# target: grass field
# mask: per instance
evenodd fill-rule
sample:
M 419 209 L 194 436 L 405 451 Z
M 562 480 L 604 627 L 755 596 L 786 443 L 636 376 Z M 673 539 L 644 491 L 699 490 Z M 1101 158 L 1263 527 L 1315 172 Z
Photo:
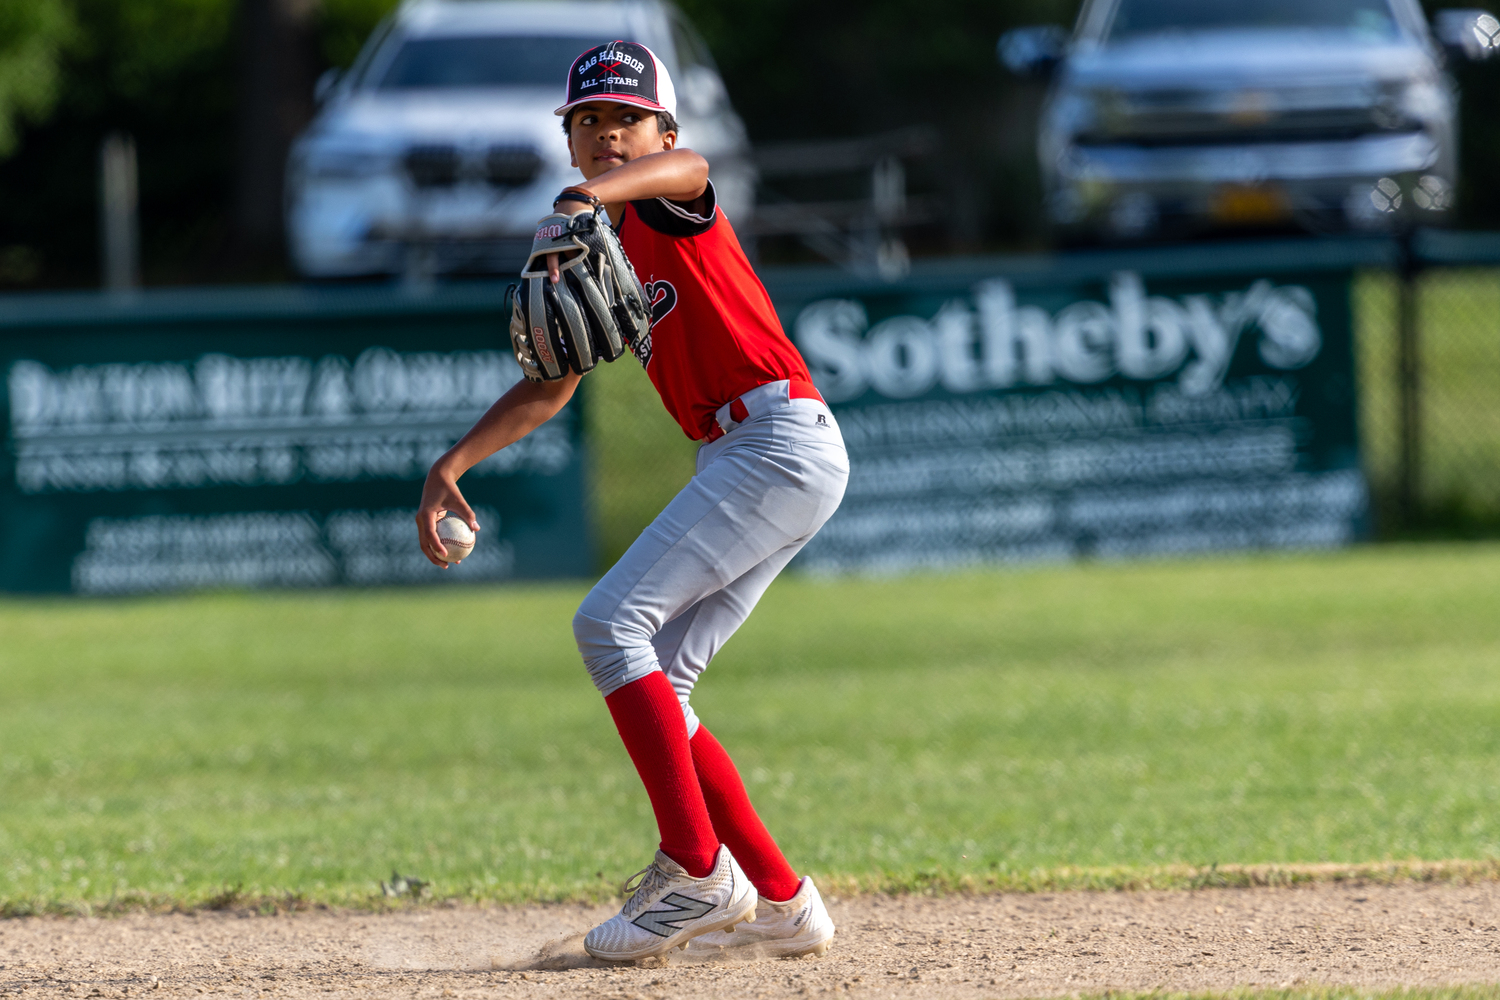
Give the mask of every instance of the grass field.
M 762 811 L 799 868 L 867 888 L 1043 883 L 1063 866 L 1117 867 L 1103 882 L 1169 864 L 1500 858 L 1500 546 L 1375 548 L 1331 555 L 1054 568 L 882 581 L 781 580 L 706 676 L 694 704 L 738 760 Z M 69 910 L 132 899 L 196 903 L 226 892 L 348 903 L 372 900 L 393 869 L 429 882 L 433 895 L 512 900 L 602 895 L 649 859 L 655 836 L 645 797 L 573 650 L 568 623 L 583 586 L 532 589 L 241 594 L 121 601 L 7 600 L 0 609 L 0 911 Z

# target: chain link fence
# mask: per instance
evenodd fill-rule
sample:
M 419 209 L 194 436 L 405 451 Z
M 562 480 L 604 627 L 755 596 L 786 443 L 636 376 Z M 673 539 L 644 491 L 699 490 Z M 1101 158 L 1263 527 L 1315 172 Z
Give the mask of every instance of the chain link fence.
M 642 531 L 693 475 L 697 445 L 687 438 L 665 410 L 649 378 L 629 354 L 615 363 L 598 367 L 583 380 L 580 393 L 589 448 L 591 507 L 601 570 L 613 564 Z
M 1361 444 L 1374 502 L 1377 536 L 1387 538 L 1420 535 L 1461 537 L 1500 532 L 1500 267 L 1444 263 L 1405 270 L 1397 267 L 1359 272 L 1352 285 Z M 610 566 L 693 474 L 695 448 L 666 413 L 644 372 L 624 361 L 601 368 L 585 380 L 585 424 L 591 447 L 594 524 L 601 567 Z M 1403 309 L 1409 309 L 1403 335 Z
M 1448 266 L 1419 268 L 1403 276 L 1400 270 L 1361 273 L 1355 280 L 1353 292 L 1363 454 L 1374 498 L 1379 533 L 1385 537 L 1415 533 L 1460 536 L 1500 531 L 1500 267 Z M 1403 337 L 1403 308 L 1408 312 Z

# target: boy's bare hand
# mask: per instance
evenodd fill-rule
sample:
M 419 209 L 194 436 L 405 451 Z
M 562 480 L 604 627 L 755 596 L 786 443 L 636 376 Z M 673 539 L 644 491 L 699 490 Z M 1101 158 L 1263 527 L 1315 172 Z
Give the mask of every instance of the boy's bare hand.
M 566 200 L 558 203 L 553 210 L 571 215 L 586 211 L 593 211 L 592 207 L 586 203 L 570 200 Z M 560 279 L 560 264 L 564 255 L 560 253 L 553 253 L 546 256 L 548 274 L 551 283 L 557 283 Z
M 445 470 L 440 462 L 431 467 L 425 483 L 421 503 L 416 519 L 420 547 L 424 555 L 436 566 L 446 569 L 449 565 L 444 557 L 447 551 L 436 532 L 437 523 L 446 513 L 461 517 L 475 532 L 481 530 L 474 514 L 462 495 L 453 476 Z

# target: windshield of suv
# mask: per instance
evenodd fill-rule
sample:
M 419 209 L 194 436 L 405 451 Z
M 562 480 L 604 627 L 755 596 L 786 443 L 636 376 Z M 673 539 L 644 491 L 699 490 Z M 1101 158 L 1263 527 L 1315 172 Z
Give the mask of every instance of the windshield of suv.
M 1325 29 L 1343 30 L 1374 41 L 1397 38 L 1397 27 L 1387 0 L 1119 0 L 1107 33 L 1109 41 L 1151 34 L 1232 29 Z
M 464 36 L 407 39 L 400 47 L 377 85 L 381 89 L 456 88 L 483 88 L 517 86 L 548 86 L 560 88 L 574 59 L 581 53 L 602 42 L 592 37 Z

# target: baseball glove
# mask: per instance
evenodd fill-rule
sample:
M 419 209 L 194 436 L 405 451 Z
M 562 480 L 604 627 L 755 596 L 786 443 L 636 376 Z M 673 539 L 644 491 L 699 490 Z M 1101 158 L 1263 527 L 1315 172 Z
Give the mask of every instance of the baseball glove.
M 631 345 L 650 335 L 650 314 L 645 293 L 602 209 L 573 215 L 555 213 L 540 220 L 520 285 L 514 291 L 510 332 L 513 349 L 525 377 L 534 382 L 560 379 L 570 370 L 581 375 L 593 369 L 600 361 L 613 362 Z M 547 275 L 546 256 L 555 252 L 564 256 L 559 265 L 561 280 L 554 284 Z

